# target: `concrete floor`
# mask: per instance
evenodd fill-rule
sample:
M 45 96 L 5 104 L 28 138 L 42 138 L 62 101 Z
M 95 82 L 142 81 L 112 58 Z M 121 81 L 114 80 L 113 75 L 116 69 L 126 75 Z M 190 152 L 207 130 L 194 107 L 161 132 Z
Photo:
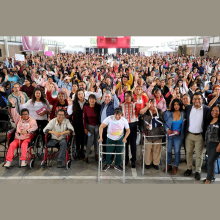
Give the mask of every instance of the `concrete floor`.
M 97 179 L 98 171 L 98 163 L 94 157 L 94 150 L 89 159 L 90 164 L 87 164 L 81 160 L 75 159 L 77 160 L 72 161 L 72 165 L 69 170 L 56 168 L 56 160 L 53 161 L 52 167 L 48 167 L 43 169 L 40 165 L 42 160 L 36 157 L 34 169 L 26 168 L 18 168 L 18 160 L 13 161 L 11 169 L 6 169 L 2 167 L 3 163 L 3 159 L 0 159 L 0 183 L 5 184 L 30 184 L 34 183 L 41 184 L 67 184 L 76 183 L 85 184 L 89 183 L 96 184 L 122 184 L 122 173 L 112 168 L 108 169 L 107 171 L 102 173 L 101 182 L 102 183 L 98 183 Z M 202 180 L 206 177 L 206 173 L 205 162 L 203 163 L 202 174 L 201 173 L 202 179 L 199 181 L 195 181 L 194 177 L 194 173 L 189 177 L 184 177 L 183 173 L 186 169 L 186 167 L 184 151 L 182 150 L 181 155 L 182 153 L 179 169 L 177 175 L 174 176 L 169 173 L 164 173 L 163 170 L 165 167 L 165 153 L 166 152 L 162 151 L 160 168 L 158 171 L 153 168 L 144 171 L 144 175 L 142 175 L 142 165 L 140 157 L 140 146 L 138 146 L 137 151 L 137 156 L 136 169 L 132 169 L 130 163 L 126 168 L 126 184 L 195 184 L 203 184 Z M 217 174 L 215 184 L 220 183 L 220 174 Z

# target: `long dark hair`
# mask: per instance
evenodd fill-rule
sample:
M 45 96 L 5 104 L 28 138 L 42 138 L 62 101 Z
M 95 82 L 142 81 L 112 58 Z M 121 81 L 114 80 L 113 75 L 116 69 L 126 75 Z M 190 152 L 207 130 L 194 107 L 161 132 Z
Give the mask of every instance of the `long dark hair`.
M 218 104 L 216 104 L 214 105 L 210 108 L 210 114 L 211 114 L 211 110 L 212 111 L 214 107 L 218 107 L 220 113 L 220 105 Z M 220 127 L 220 115 L 219 113 L 218 120 L 216 123 L 218 123 L 219 127 Z M 207 125 L 209 125 L 211 122 L 213 118 L 212 115 L 211 115 L 210 119 Z M 218 134 L 218 135 L 220 139 L 220 128 Z
M 43 104 L 48 105 L 47 99 L 46 99 L 44 94 L 40 88 L 36 88 L 33 92 L 32 97 L 32 102 L 33 106 L 34 104 L 36 100 L 36 99 L 35 95 L 36 91 L 40 91 L 41 93 L 41 95 L 40 100 Z
M 96 103 L 98 102 L 95 102 L 94 111 L 94 112 L 97 116 L 100 112 L 100 109 L 98 104 Z M 89 99 L 95 99 L 96 101 L 96 96 L 94 94 L 90 94 L 88 98 L 88 100 L 89 101 Z M 89 102 L 87 102 L 87 103 L 84 104 L 87 105 L 89 106 L 90 105 Z
M 135 102 L 135 99 L 133 95 L 132 91 L 126 91 L 124 94 L 124 103 L 125 101 L 125 95 L 128 94 L 131 98 L 131 102 Z
M 181 100 L 179 99 L 174 99 L 172 102 L 171 106 L 171 110 L 169 111 L 174 112 L 175 111 L 174 106 L 175 103 L 177 102 L 180 107 L 179 110 L 181 113 L 183 110 L 183 104 Z
M 75 95 L 73 102 L 72 111 L 73 109 L 73 114 L 74 116 L 79 114 L 81 110 L 80 106 L 78 102 L 79 101 L 78 97 L 78 93 L 81 92 L 83 92 L 84 96 L 85 96 L 83 89 L 78 89 Z

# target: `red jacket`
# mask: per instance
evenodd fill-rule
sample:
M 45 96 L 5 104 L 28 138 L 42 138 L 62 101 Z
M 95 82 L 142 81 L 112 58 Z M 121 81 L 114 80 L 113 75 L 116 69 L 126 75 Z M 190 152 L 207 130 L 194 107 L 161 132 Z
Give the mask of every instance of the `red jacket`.
M 50 119 L 53 119 L 54 117 L 56 108 L 59 102 L 57 98 L 52 98 L 51 93 L 51 91 L 50 91 L 46 93 L 46 97 L 48 101 L 52 106 L 53 104 L 53 107 L 50 115 Z M 65 98 L 65 102 L 66 106 L 68 106 L 68 102 Z

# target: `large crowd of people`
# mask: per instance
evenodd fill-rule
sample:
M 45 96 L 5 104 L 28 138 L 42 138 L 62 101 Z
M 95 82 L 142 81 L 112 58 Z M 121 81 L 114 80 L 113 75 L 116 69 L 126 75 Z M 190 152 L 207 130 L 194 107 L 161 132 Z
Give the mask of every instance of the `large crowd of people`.
M 14 57 L 6 57 L 0 64 L 0 109 L 8 108 L 12 124 L 15 123 L 16 129 L 15 140 L 10 144 L 6 159 L 5 167 L 10 167 L 14 151 L 18 146 L 18 133 L 20 134 L 22 155 L 21 160 L 21 166 L 26 166 L 27 149 L 31 133 L 41 126 L 41 134 L 50 133 L 53 139 L 47 144 L 52 146 L 59 143 L 60 147 L 57 167 L 64 167 L 65 155 L 67 144 L 65 140 L 68 133 L 75 130 L 76 140 L 77 158 L 89 164 L 91 149 L 93 145 L 95 160 L 99 161 L 98 154 L 98 142 L 112 146 L 103 147 L 103 152 L 122 152 L 122 147 L 113 146 L 126 144 L 126 166 L 130 163 L 132 168 L 136 168 L 137 135 L 142 125 L 146 136 L 147 143 L 144 157 L 146 169 L 154 168 L 158 171 L 161 157 L 161 144 L 163 140 L 162 135 L 167 135 L 168 147 L 167 170 L 171 171 L 173 175 L 177 174 L 180 160 L 180 150 L 182 145 L 186 149 L 187 169 L 184 173 L 185 176 L 191 176 L 193 167 L 193 154 L 195 150 L 195 179 L 200 181 L 204 147 L 207 147 L 208 161 L 207 176 L 203 183 L 210 184 L 214 179 L 214 164 L 220 153 L 220 59 L 216 57 L 196 57 L 192 54 L 188 55 L 167 55 L 155 54 L 151 56 L 136 54 L 118 54 L 114 55 L 104 54 L 89 54 L 77 53 L 73 54 L 57 54 L 51 57 L 43 55 L 26 55 L 24 62 L 16 61 Z M 113 155 L 107 154 L 103 159 L 103 171 L 109 169 L 113 163 L 114 159 Z M 121 156 L 116 155 L 114 168 L 122 172 Z M 175 159 L 172 167 L 172 149 L 174 145 Z M 129 162 L 129 145 L 132 157 Z

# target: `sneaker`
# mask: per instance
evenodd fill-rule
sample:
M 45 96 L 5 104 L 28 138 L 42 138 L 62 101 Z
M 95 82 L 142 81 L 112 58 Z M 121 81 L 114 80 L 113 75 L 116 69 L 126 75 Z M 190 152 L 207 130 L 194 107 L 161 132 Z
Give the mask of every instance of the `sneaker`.
M 58 161 L 57 164 L 57 168 L 62 168 L 66 166 L 63 166 L 62 161 Z
M 103 171 L 107 171 L 110 167 L 110 165 L 105 165 L 102 170 Z
M 120 166 L 114 166 L 114 170 L 115 169 L 122 172 L 123 170 L 124 169 Z
M 4 167 L 6 168 L 9 168 L 11 166 L 11 162 L 9 161 L 7 161 L 5 165 L 4 163 Z

